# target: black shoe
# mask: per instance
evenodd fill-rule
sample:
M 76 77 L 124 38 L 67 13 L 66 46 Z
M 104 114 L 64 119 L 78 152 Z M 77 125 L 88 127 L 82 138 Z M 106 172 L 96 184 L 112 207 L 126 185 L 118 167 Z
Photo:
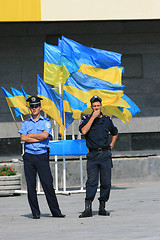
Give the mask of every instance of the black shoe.
M 80 216 L 79 214 L 79 218 L 92 217 L 92 201 L 89 200 L 85 200 L 85 212 L 84 210 Z
M 99 211 L 98 214 L 102 216 L 110 216 L 110 213 L 109 212 L 105 210 L 105 201 L 101 200 L 98 202 L 100 203 L 99 207 Z
M 98 213 L 98 215 L 105 216 L 110 216 L 110 213 L 104 209 L 100 209 Z
M 80 214 L 82 215 L 79 215 L 79 218 L 92 217 L 92 211 L 85 211 Z
M 40 215 L 36 214 L 34 214 L 33 217 L 33 219 L 40 219 Z
M 53 216 L 52 217 L 64 218 L 66 215 L 64 215 L 61 213 L 55 213 L 51 215 Z

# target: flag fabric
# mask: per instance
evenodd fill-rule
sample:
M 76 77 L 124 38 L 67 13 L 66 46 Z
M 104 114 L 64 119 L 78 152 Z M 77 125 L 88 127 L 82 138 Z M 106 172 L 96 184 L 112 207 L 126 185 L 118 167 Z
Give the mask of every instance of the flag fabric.
M 61 54 L 66 57 L 74 59 L 80 66 L 77 72 L 70 74 L 68 79 L 64 85 L 64 89 L 72 94 L 81 100 L 87 102 L 87 109 L 82 112 L 87 113 L 91 112 L 90 108 L 90 104 L 89 99 L 94 95 L 99 95 L 102 99 L 104 112 L 107 112 L 109 116 L 113 115 L 119 118 L 124 122 L 126 121 L 129 122 L 129 119 L 137 114 L 140 110 L 136 104 L 129 98 L 123 93 L 122 77 L 122 73 L 124 70 L 121 66 L 121 54 L 107 51 L 99 49 L 87 47 L 63 36 L 61 41 L 60 39 L 58 44 L 61 49 Z
M 44 44 L 44 81 L 55 86 L 58 86 L 58 83 L 65 83 L 70 74 L 79 71 L 83 73 L 85 73 L 94 77 L 98 77 L 96 76 L 97 71 L 99 74 L 98 76 L 104 75 L 103 76 L 104 78 L 105 74 L 107 79 L 108 77 L 108 71 L 106 76 L 106 71 L 102 71 L 105 69 L 98 68 L 91 65 L 82 64 L 80 63 L 76 60 L 67 56 L 63 56 L 61 52 L 61 44 L 60 46 L 56 46 L 45 43 Z M 114 79 L 114 76 L 112 76 L 112 79 Z M 118 73 L 117 69 L 115 70 Z M 63 69 L 62 71 L 62 67 L 63 65 Z
M 125 107 L 129 107 L 129 105 L 122 99 L 119 98 L 124 95 L 123 94 L 123 85 L 116 84 L 107 82 L 100 79 L 95 78 L 88 76 L 86 78 L 86 74 L 80 73 L 81 72 L 77 72 L 70 75 L 63 87 L 64 90 L 80 100 L 85 103 L 87 103 L 87 108 L 90 108 L 90 98 L 95 95 L 97 95 L 102 98 L 103 104 L 104 105 L 113 105 Z
M 27 94 L 26 93 L 24 90 L 22 85 L 21 84 L 21 89 L 23 94 L 26 99 L 27 99 L 31 96 Z
M 59 47 L 45 43 L 44 44 L 44 81 L 47 83 L 58 87 L 59 83 L 62 83 L 66 81 L 69 75 L 69 72 L 65 66 L 62 62 L 61 57 L 61 52 Z M 65 60 L 65 56 L 63 59 L 63 63 L 65 61 L 66 65 L 68 66 L 72 64 L 72 63 L 66 60 Z M 66 63 L 68 62 L 68 64 Z
M 113 92 L 119 90 L 123 91 L 123 87 L 125 87 L 121 84 L 122 78 L 122 68 L 114 67 L 106 69 L 102 69 L 94 67 L 89 65 L 83 64 L 78 64 L 75 60 L 71 60 L 71 58 L 67 57 L 61 56 L 61 40 L 59 40 L 59 47 L 44 43 L 44 62 L 53 64 L 54 68 L 52 67 L 55 70 L 51 72 L 51 78 L 44 82 L 53 83 L 59 78 L 59 71 L 62 71 L 61 76 L 63 76 L 63 69 L 58 67 L 63 65 L 65 70 L 66 68 L 68 72 L 68 79 L 64 81 L 59 80 L 64 83 L 64 88 L 66 92 L 72 96 L 76 97 L 78 96 L 79 100 L 83 102 L 83 95 L 88 93 L 88 111 L 90 107 L 89 99 L 94 95 L 97 94 L 97 89 L 101 84 L 101 89 L 99 89 L 99 92 L 105 89 L 108 94 L 105 92 L 100 92 L 105 98 L 104 104 L 114 103 L 124 107 L 123 100 L 116 101 L 123 95 L 123 92 Z M 63 96 L 64 100 L 64 111 L 73 112 L 73 118 L 80 118 L 81 111 L 72 109 L 69 105 L 69 101 L 65 99 L 65 96 Z M 83 94 L 80 93 L 80 88 L 78 90 L 75 82 L 76 80 L 83 82 L 82 84 L 87 86 L 84 90 Z M 94 91 L 89 91 L 91 88 L 86 91 L 88 85 L 90 88 L 90 82 L 91 84 Z M 70 80 L 71 80 L 75 83 L 70 86 Z M 44 72 L 48 72 L 46 67 Z M 51 69 L 51 64 L 49 68 Z M 76 94 L 79 93 L 80 95 Z M 85 98 L 86 101 L 86 95 Z
M 81 64 L 81 65 L 78 71 L 82 73 L 96 78 L 105 81 L 112 83 L 121 85 L 122 83 L 122 76 L 123 68 L 117 67 L 111 67 L 107 69 L 97 68 L 90 65 Z
M 32 96 L 27 94 L 26 93 L 24 90 L 22 85 L 21 84 L 21 89 L 23 94 L 25 98 L 25 100 L 26 100 L 30 97 Z M 26 101 L 26 107 L 27 105 L 28 109 L 30 107 L 29 102 Z
M 61 49 L 62 55 L 66 56 L 71 59 L 71 58 L 75 58 L 79 65 L 80 66 L 77 72 L 71 73 L 68 79 L 64 85 L 64 89 L 83 101 L 87 99 L 88 108 L 84 111 L 88 113 L 90 106 L 90 98 L 94 95 L 99 95 L 103 100 L 103 105 L 111 105 L 127 107 L 129 105 L 119 97 L 123 95 L 122 74 L 123 68 L 118 66 L 121 64 L 121 54 L 105 51 L 100 51 L 96 49 L 90 49 L 64 37 L 62 37 L 62 40 L 59 40 L 59 46 Z M 96 58 L 99 64 L 93 64 L 90 58 L 90 54 L 91 52 L 100 56 L 101 54 L 102 59 L 106 61 L 108 65 L 109 63 L 108 59 L 110 59 L 110 65 L 107 66 L 100 63 L 102 62 Z M 89 54 L 87 60 L 86 56 L 81 58 L 81 56 L 76 58 L 74 53 L 76 52 L 74 51 L 72 53 L 71 49 L 73 50 L 74 48 L 81 49 L 80 54 L 86 50 Z M 74 54 L 68 54 L 66 49 L 70 49 L 67 51 Z M 79 83 L 84 86 L 81 89 Z M 111 59 L 113 60 L 111 65 Z M 114 62 L 115 58 L 117 62 Z M 105 69 L 101 68 L 105 66 Z M 106 67 L 110 67 L 107 70 Z M 113 63 L 113 67 L 111 67 Z M 118 58 L 118 63 L 117 61 Z
M 54 89 L 53 89 L 46 83 L 41 79 L 39 75 L 37 75 L 37 95 L 42 98 L 43 98 L 42 103 L 41 101 L 42 110 L 46 113 L 57 122 L 60 127 L 60 132 L 62 135 L 63 137 L 65 128 L 67 129 L 70 124 L 74 121 L 74 118 L 72 118 L 73 113 L 71 111 L 69 112 L 65 112 L 65 116 L 64 114 L 63 107 L 63 101 L 62 94 L 57 93 Z M 65 127 L 64 125 L 65 123 Z
M 124 86 L 122 84 L 121 86 L 122 73 L 122 69 L 115 67 L 107 69 L 98 69 L 92 66 L 84 65 L 85 64 L 78 65 L 76 61 L 71 60 L 71 58 L 66 58 L 63 56 L 61 56 L 61 50 L 60 52 L 61 44 L 60 45 L 60 46 L 55 46 L 45 43 L 44 46 L 44 74 L 45 78 L 44 81 L 50 84 L 57 86 L 59 85 L 58 79 L 66 85 L 67 85 L 66 80 L 67 78 L 67 82 L 71 79 L 77 80 L 78 79 L 81 81 L 86 82 L 83 84 L 90 83 L 93 79 L 97 86 L 99 81 L 101 81 L 101 86 L 104 81 L 106 81 L 106 82 L 102 88 L 102 90 L 106 90 L 110 92 L 105 96 L 108 105 L 108 102 L 114 102 L 118 100 L 123 94 L 119 92 L 115 93 L 113 92 L 116 90 L 120 90 L 122 91 Z M 95 92 L 90 92 L 88 99 L 92 97 L 91 95 L 93 95 L 98 94 L 95 87 Z M 73 95 L 73 92 L 71 86 L 66 89 L 64 89 Z M 62 74 L 67 71 L 68 71 L 64 81 L 62 79 L 65 74 Z M 83 101 L 83 99 L 78 97 L 79 99 Z M 74 65 L 73 69 L 70 67 Z M 72 63 L 71 65 L 68 63 Z M 104 92 L 102 95 L 104 96 Z M 76 98 L 77 94 L 75 94 Z M 45 64 L 50 64 L 48 65 Z M 49 76 L 50 73 L 50 78 Z
M 82 112 L 87 114 L 91 112 L 90 107 L 90 98 L 94 95 L 99 95 L 102 99 L 104 112 L 111 116 L 113 115 L 119 118 L 124 122 L 129 120 L 135 114 L 139 111 L 138 109 L 133 107 L 133 103 L 126 98 L 123 91 L 124 85 L 122 85 L 122 74 L 124 70 L 121 66 L 121 54 L 100 49 L 85 46 L 63 36 L 58 41 L 58 46 L 55 46 L 45 43 L 44 48 L 44 71 L 45 81 L 58 87 L 59 81 L 63 86 L 64 111 L 74 115 L 71 116 L 77 120 Z M 84 110 L 74 106 L 70 106 L 74 104 L 73 98 L 77 99 L 77 103 L 82 103 L 87 105 Z
M 61 74 L 60 57 L 60 51 L 58 46 L 54 46 L 46 43 L 44 43 L 44 81 L 49 84 L 51 84 L 55 86 L 58 86 L 59 82 L 61 82 Z
M 123 110 L 126 121 L 129 123 L 129 120 L 133 117 L 138 113 L 140 112 L 140 109 L 139 108 L 127 95 L 123 94 L 122 99 L 127 102 L 130 106 L 129 108 L 124 108 Z
M 13 95 L 9 93 L 6 89 L 5 90 L 3 86 L 2 89 L 4 94 L 9 107 L 17 107 L 17 103 Z
M 64 85 L 72 85 L 72 80 L 73 78 L 75 82 L 74 86 L 76 84 L 79 89 L 83 88 L 80 86 L 84 86 L 85 89 L 89 90 L 96 89 L 94 90 L 100 89 L 110 91 L 123 91 L 124 85 L 120 84 L 116 84 L 109 81 L 105 81 L 101 79 L 96 78 L 80 72 L 76 72 L 76 73 L 71 74 L 67 81 Z
M 14 107 L 14 110 L 17 118 L 18 117 L 22 115 L 22 114 L 17 106 L 18 105 L 16 101 L 16 100 L 12 94 L 11 94 L 6 90 L 2 87 L 3 92 L 5 96 L 7 103 L 9 107 Z
M 125 124 L 125 122 L 129 123 L 129 120 L 133 117 L 138 113 L 140 112 L 140 109 L 139 108 L 127 95 L 123 94 L 124 95 L 120 98 L 123 99 L 129 106 L 128 108 L 124 107 L 112 106 L 105 106 L 102 108 L 102 112 L 105 114 L 106 114 L 111 117 L 114 115 L 115 116 L 122 120 Z
M 59 47 L 60 45 L 62 55 L 75 60 L 79 63 L 82 64 L 90 65 L 97 68 L 102 68 L 106 69 L 115 66 L 120 66 L 121 64 L 121 54 L 113 52 L 95 48 L 85 46 L 77 42 L 62 36 L 62 38 L 59 42 Z
M 64 130 L 64 121 L 63 110 L 62 95 L 58 93 L 54 90 L 41 79 L 39 75 L 37 75 L 37 95 L 43 99 L 41 103 L 42 110 L 52 118 L 59 124 L 61 130 L 61 134 Z
M 64 110 L 65 114 L 66 112 L 70 113 L 69 112 L 73 113 L 72 118 L 76 119 L 80 119 L 81 117 L 82 110 L 83 111 L 87 108 L 87 104 L 78 99 L 68 92 L 64 90 L 63 91 L 63 96 Z
M 18 90 L 12 87 L 11 88 L 12 92 L 14 96 L 14 98 L 15 98 L 19 108 L 23 115 L 26 115 L 30 113 L 29 110 L 29 108 L 27 106 L 26 99 L 21 91 Z
M 17 118 L 18 117 L 22 115 L 22 114 L 19 109 L 18 107 L 14 107 L 14 110 Z

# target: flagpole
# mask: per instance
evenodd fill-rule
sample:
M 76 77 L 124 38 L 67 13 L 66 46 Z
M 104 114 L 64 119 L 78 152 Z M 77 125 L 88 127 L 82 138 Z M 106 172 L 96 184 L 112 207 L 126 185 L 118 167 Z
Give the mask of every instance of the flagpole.
M 63 191 L 66 192 L 66 168 L 65 155 L 63 155 Z M 59 94 L 62 94 L 61 83 L 59 83 Z M 66 140 L 66 131 L 64 130 L 64 140 Z M 64 128 L 65 130 L 65 115 L 64 117 Z M 62 100 L 62 105 L 63 103 L 63 98 Z M 63 109 L 63 113 L 64 115 L 64 111 Z
M 19 131 L 18 125 L 16 121 L 12 110 L 11 107 L 9 107 L 11 114 L 15 123 L 18 130 Z
M 65 130 L 65 113 L 64 113 L 64 110 L 63 110 L 63 117 L 64 117 L 64 140 L 66 140 L 66 130 Z M 61 87 L 61 83 L 59 82 L 59 94 L 61 94 L 62 95 L 62 87 Z M 62 99 L 62 104 L 63 104 L 63 99 Z M 63 108 L 63 109 L 65 109 Z
M 21 116 L 21 120 L 24 121 L 22 114 Z
M 52 140 L 55 140 L 54 137 L 53 124 L 53 119 L 52 118 L 50 119 L 51 123 L 51 128 L 52 136 Z
M 55 132 L 54 136 L 54 140 L 58 140 L 58 125 L 54 119 Z
M 72 133 L 72 140 L 75 140 L 74 127 L 74 120 L 71 125 Z

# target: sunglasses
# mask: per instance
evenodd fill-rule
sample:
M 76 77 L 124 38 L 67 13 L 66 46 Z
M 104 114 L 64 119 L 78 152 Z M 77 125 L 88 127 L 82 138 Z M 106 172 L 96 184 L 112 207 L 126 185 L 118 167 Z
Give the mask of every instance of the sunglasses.
M 41 106 L 37 105 L 35 106 L 30 106 L 30 108 L 33 108 L 31 109 L 36 108 L 40 107 Z

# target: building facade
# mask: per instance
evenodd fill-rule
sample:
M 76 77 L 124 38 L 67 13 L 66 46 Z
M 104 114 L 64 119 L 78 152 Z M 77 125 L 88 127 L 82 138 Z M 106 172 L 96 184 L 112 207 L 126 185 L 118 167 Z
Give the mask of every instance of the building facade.
M 47 6 L 41 0 L 41 16 L 35 20 L 33 19 L 26 20 L 14 19 L 17 14 L 7 21 L 7 14 L 0 19 L 0 86 L 11 92 L 10 88 L 13 87 L 20 90 L 22 85 L 27 93 L 32 95 L 36 94 L 37 86 L 36 78 L 38 73 L 43 79 L 43 50 L 44 42 L 55 45 L 58 43 L 58 38 L 63 35 L 80 43 L 87 46 L 104 49 L 110 51 L 118 52 L 122 54 L 122 66 L 124 67 L 123 82 L 125 86 L 124 93 L 130 97 L 139 107 L 142 110 L 127 124 L 122 123 L 118 118 L 112 118 L 118 128 L 120 133 L 119 138 L 115 147 L 116 150 L 127 150 L 159 149 L 160 133 L 160 109 L 159 105 L 160 99 L 160 23 L 158 9 L 159 1 L 149 1 L 144 5 L 144 1 L 133 1 L 133 4 L 127 5 L 129 1 L 121 1 L 121 6 L 117 5 L 119 1 L 98 1 L 100 4 L 90 4 L 90 1 L 68 1 L 67 7 L 65 1 L 61 1 L 61 6 L 63 6 L 63 11 L 58 11 L 60 5 L 52 6 L 52 1 L 46 0 Z M 0 154 L 6 154 L 10 152 L 20 152 L 20 142 L 17 128 L 14 122 L 1 88 L 0 90 Z M 75 135 L 78 135 L 78 121 L 74 127 Z M 71 135 L 71 127 L 66 132 L 69 139 Z M 21 125 L 21 118 L 17 119 L 19 128 Z M 54 9 L 53 13 L 50 9 Z M 72 12 L 70 7 L 72 5 Z M 116 8 L 114 12 L 114 5 Z M 85 2 L 87 7 L 85 8 Z

